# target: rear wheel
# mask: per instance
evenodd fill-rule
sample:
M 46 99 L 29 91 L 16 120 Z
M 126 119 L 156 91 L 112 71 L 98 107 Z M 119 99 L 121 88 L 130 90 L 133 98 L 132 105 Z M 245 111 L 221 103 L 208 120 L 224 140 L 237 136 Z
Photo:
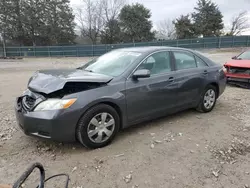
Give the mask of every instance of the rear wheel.
M 217 97 L 217 90 L 215 86 L 211 85 L 207 86 L 203 93 L 198 106 L 197 109 L 197 110 L 201 112 L 206 112 L 204 113 L 212 111 L 216 103 Z
M 119 116 L 115 109 L 108 105 L 104 104 L 100 104 L 100 105 L 95 106 L 90 109 L 83 115 L 79 121 L 76 132 L 77 139 L 81 142 L 80 143 L 86 147 L 94 149 L 97 148 L 103 147 L 109 144 L 114 138 L 119 129 L 120 123 Z

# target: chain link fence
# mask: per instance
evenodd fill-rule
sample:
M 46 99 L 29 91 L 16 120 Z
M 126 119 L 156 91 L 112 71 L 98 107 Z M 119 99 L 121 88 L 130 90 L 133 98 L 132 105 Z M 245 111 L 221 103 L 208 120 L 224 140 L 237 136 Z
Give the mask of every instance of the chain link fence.
M 170 40 L 150 42 L 131 43 L 113 44 L 89 45 L 62 46 L 32 46 L 12 47 L 8 46 L 5 48 L 7 57 L 82 57 L 95 56 L 99 56 L 111 50 L 121 48 L 129 47 L 152 46 L 167 46 L 187 48 L 195 49 L 216 48 L 221 48 L 244 47 L 250 47 L 250 36 L 231 36 L 229 37 L 224 37 L 202 38 L 191 39 L 175 40 Z M 0 46 L 0 58 L 4 51 Z

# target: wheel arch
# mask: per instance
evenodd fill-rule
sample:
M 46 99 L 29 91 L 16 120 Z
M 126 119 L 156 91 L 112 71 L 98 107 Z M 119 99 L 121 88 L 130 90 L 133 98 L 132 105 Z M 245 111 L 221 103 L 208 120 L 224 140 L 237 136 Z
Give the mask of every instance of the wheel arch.
M 220 97 L 219 96 L 219 84 L 215 82 L 210 82 L 212 83 L 208 84 L 208 86 L 211 85 L 215 87 L 216 89 L 216 98 Z
M 123 107 L 112 100 L 106 99 L 101 100 L 95 101 L 87 105 L 82 111 L 78 121 L 80 120 L 80 119 L 87 111 L 95 106 L 102 104 L 108 105 L 115 109 L 119 116 L 120 120 L 120 125 L 119 129 L 122 129 L 124 125 L 126 122 L 125 123 L 126 118 L 124 117 L 126 112 L 123 112 Z

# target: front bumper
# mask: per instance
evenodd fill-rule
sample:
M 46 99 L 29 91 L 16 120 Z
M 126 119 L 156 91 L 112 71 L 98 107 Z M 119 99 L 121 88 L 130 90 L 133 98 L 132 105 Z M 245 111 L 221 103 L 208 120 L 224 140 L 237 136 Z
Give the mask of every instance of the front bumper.
M 227 83 L 236 85 L 242 87 L 246 88 L 250 88 L 250 74 L 249 76 L 245 75 L 240 75 L 227 73 L 226 75 L 227 79 Z
M 78 113 L 74 112 L 75 111 L 70 111 L 70 109 L 62 110 L 40 111 L 34 112 L 28 112 L 21 109 L 16 106 L 15 109 L 15 113 L 18 124 L 22 131 L 27 135 L 34 136 L 42 138 L 49 139 L 56 141 L 63 142 L 74 142 L 75 140 L 75 131 L 78 119 L 79 118 Z

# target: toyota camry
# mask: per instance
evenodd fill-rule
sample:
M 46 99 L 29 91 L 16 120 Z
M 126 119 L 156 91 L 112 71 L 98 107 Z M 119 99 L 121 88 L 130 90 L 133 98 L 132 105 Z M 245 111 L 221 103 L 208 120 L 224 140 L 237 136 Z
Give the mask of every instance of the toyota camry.
M 25 134 L 42 138 L 63 142 L 79 141 L 84 146 L 91 148 L 97 148 L 105 146 L 111 142 L 120 130 L 129 126 L 187 109 L 192 108 L 196 109 L 201 112 L 210 112 L 214 107 L 218 98 L 224 91 L 226 84 L 226 79 L 223 67 L 217 64 L 201 54 L 195 51 L 181 48 L 163 47 L 137 47 L 114 50 L 94 59 L 80 67 L 73 69 L 49 70 L 42 70 L 38 71 L 32 76 L 28 82 L 28 89 L 16 100 L 15 111 L 18 124 Z

